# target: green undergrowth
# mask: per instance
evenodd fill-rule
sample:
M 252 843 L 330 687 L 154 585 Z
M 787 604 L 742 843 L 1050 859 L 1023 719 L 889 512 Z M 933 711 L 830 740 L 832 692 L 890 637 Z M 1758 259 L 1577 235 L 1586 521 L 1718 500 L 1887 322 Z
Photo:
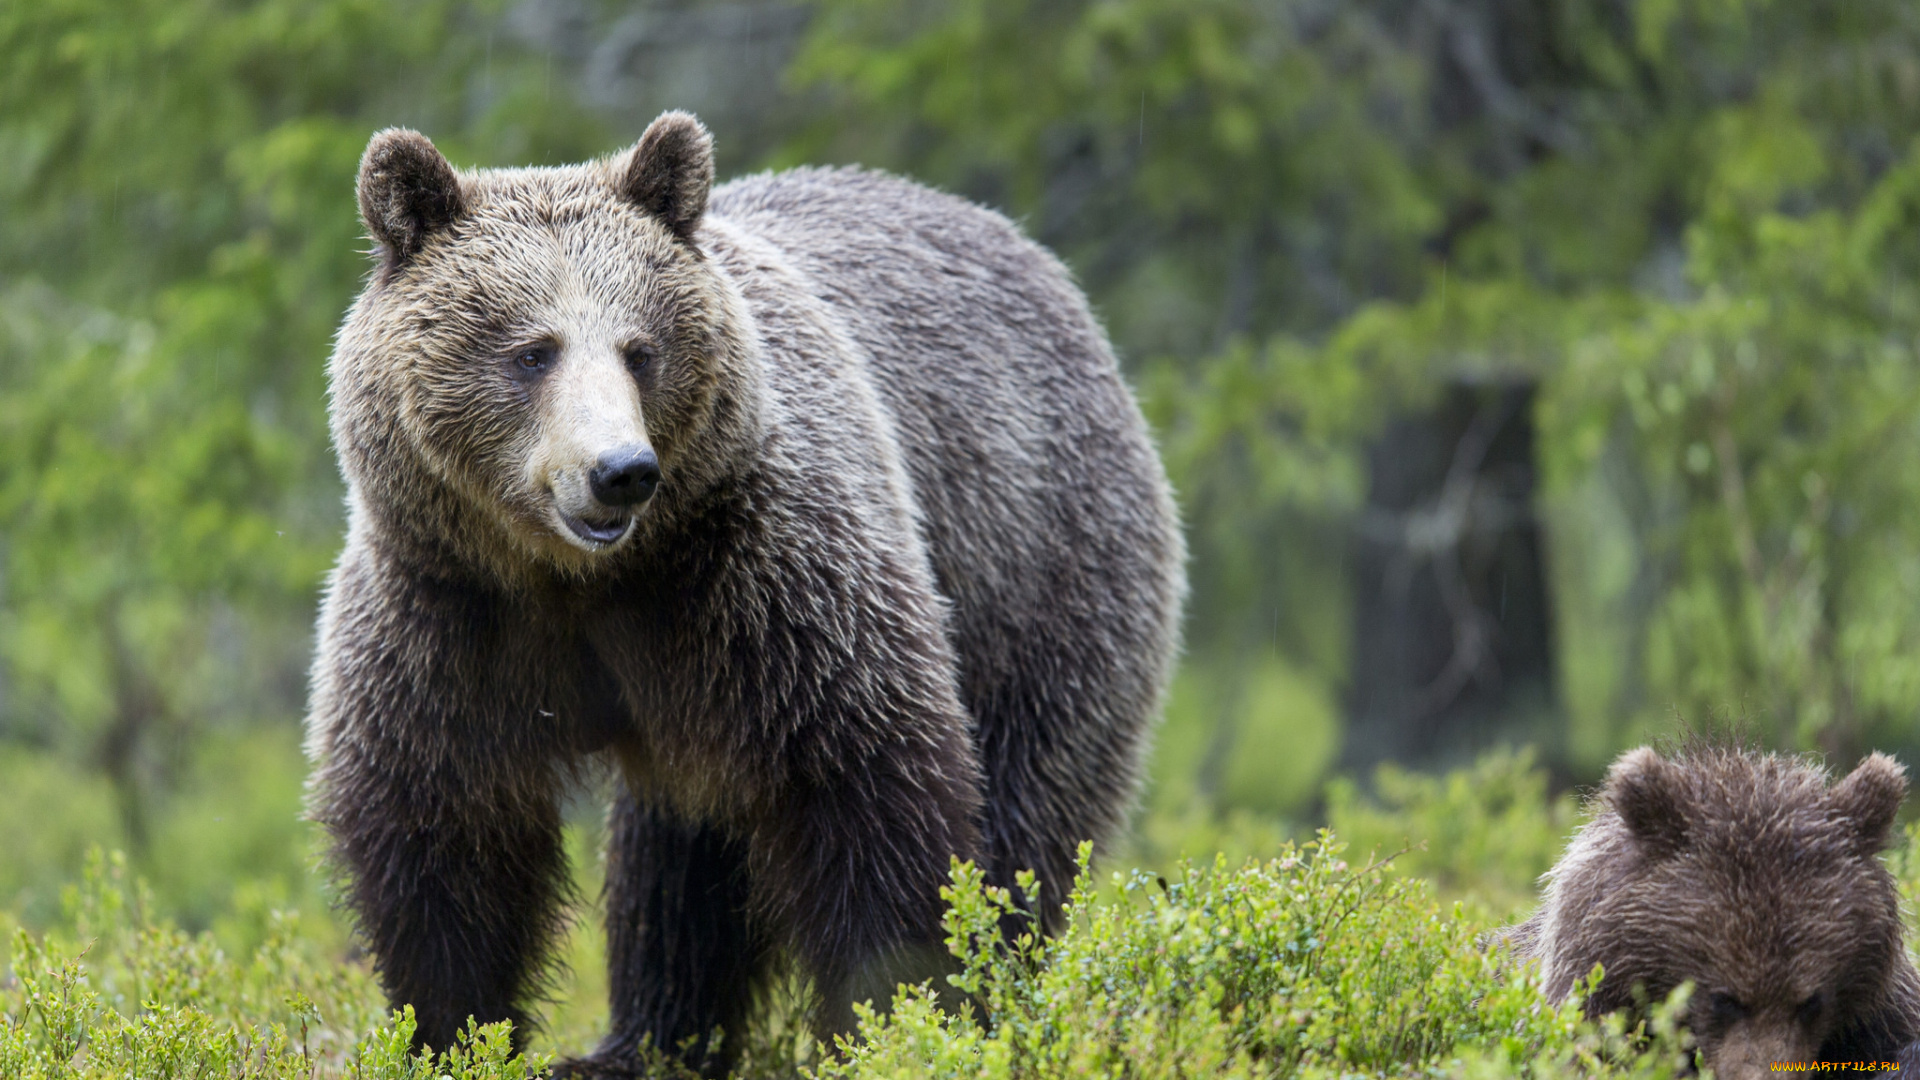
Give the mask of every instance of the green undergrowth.
M 1405 849 L 1393 862 L 1399 873 L 1426 879 L 1440 897 L 1463 900 L 1476 917 L 1499 921 L 1532 908 L 1539 878 L 1559 856 L 1576 825 L 1577 802 L 1571 793 L 1551 794 L 1547 773 L 1537 765 L 1532 749 L 1490 751 L 1468 766 L 1443 774 L 1420 773 L 1386 763 L 1375 771 L 1370 796 L 1349 778 L 1336 778 L 1326 785 L 1326 820 L 1355 853 L 1380 855 Z
M 357 1080 L 518 1080 L 544 1072 L 545 1059 L 513 1055 L 507 1024 L 473 1028 L 461 1044 L 441 1054 L 411 1052 L 412 1010 L 389 1015 L 364 965 L 338 962 L 319 939 L 303 933 L 298 916 L 273 913 L 261 942 L 247 955 L 229 955 L 210 931 L 191 935 L 154 914 L 150 890 L 128 877 L 123 858 L 94 856 L 79 885 L 66 891 L 63 918 L 39 935 L 13 926 L 10 976 L 0 987 L 0 1076 L 12 1080 L 284 1080 L 335 1077 Z
M 1063 933 L 1051 941 L 997 939 L 1016 898 L 986 886 L 976 867 L 957 863 L 946 896 L 955 985 L 903 987 L 888 1010 L 865 1010 L 856 1036 L 826 1048 L 809 1039 L 797 988 L 786 986 L 753 1030 L 735 1033 L 743 1080 L 940 1078 L 1456 1076 L 1460 1077 L 1671 1076 L 1687 1057 L 1672 1002 L 1636 1030 L 1583 1020 L 1576 1003 L 1547 1004 L 1533 972 L 1484 942 L 1532 905 L 1537 875 L 1556 857 L 1576 819 L 1572 799 L 1555 796 L 1527 753 L 1499 753 L 1446 777 L 1383 770 L 1366 789 L 1335 783 L 1325 797 L 1331 829 L 1300 843 L 1284 821 L 1248 813 L 1148 815 L 1135 841 L 1095 874 L 1083 860 Z M 293 855 L 266 862 L 260 880 L 212 869 L 207 855 L 190 867 L 159 867 L 151 889 L 122 857 L 96 854 L 60 888 L 50 861 L 0 914 L 0 938 L 11 942 L 11 969 L 0 969 L 0 1078 L 26 1080 L 293 1078 L 516 1080 L 541 1075 L 550 1059 L 589 1050 L 606 1028 L 604 937 L 591 898 L 598 894 L 600 838 L 593 828 L 569 826 L 568 845 L 582 899 L 560 957 L 564 963 L 526 1057 L 515 1056 L 504 1026 L 478 1028 L 448 1055 L 410 1054 L 411 1019 L 389 1011 L 368 966 Z M 1920 830 L 1888 858 L 1910 908 L 1920 905 Z M 156 833 L 158 854 L 199 828 L 184 816 Z M 227 806 L 199 816 L 242 833 L 246 816 Z M 655 1074 L 683 1080 L 660 1059 Z
M 1677 1005 L 1664 1007 L 1640 1030 L 1585 1022 L 1576 1001 L 1553 1007 L 1542 999 L 1533 967 L 1514 967 L 1506 951 L 1482 947 L 1481 930 L 1457 904 L 1441 907 L 1423 881 L 1398 874 L 1386 859 L 1353 866 L 1330 832 L 1269 860 L 1184 866 L 1172 877 L 1138 871 L 1116 877 L 1116 889 L 1096 889 L 1084 862 L 1070 905 L 1070 930 L 1049 943 L 1026 936 L 1001 948 L 994 930 L 1015 900 L 984 883 L 977 868 L 956 864 L 946 925 L 962 973 L 952 977 L 964 1000 L 949 1010 L 930 986 L 904 989 L 887 1014 L 863 1009 L 859 1033 L 813 1071 L 818 1080 L 1007 1077 L 1222 1077 L 1678 1075 L 1685 1060 L 1683 1037 L 1673 1028 Z
M 946 926 L 959 969 L 944 997 L 930 984 L 903 988 L 888 1012 L 862 1009 L 859 1033 L 831 1050 L 806 1046 L 791 1021 L 746 1035 L 744 1076 L 857 1080 L 925 1077 L 1217 1077 L 1674 1075 L 1685 1057 L 1668 1009 L 1636 1033 L 1583 1021 L 1575 1004 L 1545 1004 L 1533 972 L 1479 942 L 1485 926 L 1385 860 L 1352 865 L 1331 833 L 1270 859 L 1183 865 L 1169 875 L 1133 870 L 1098 886 L 1083 857 L 1065 933 L 1051 941 L 999 942 L 997 929 L 1014 900 L 965 862 L 954 865 Z M 190 935 L 154 913 L 150 896 L 117 858 L 96 857 L 66 897 L 61 918 L 38 934 L 14 927 L 11 975 L 0 989 L 0 1076 L 30 1080 L 343 1077 L 358 1080 L 518 1080 L 543 1074 L 544 1055 L 515 1056 L 504 1024 L 481 1027 L 446 1055 L 413 1055 L 409 1013 L 389 1014 L 363 962 L 343 960 L 292 915 L 272 914 L 259 944 L 246 954 L 228 954 L 212 931 Z

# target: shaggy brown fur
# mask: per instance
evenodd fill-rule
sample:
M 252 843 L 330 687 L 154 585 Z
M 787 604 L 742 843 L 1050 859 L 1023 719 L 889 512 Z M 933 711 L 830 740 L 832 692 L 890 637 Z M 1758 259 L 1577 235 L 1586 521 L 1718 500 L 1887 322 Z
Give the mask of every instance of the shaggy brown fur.
M 1824 770 L 1789 757 L 1699 746 L 1667 760 L 1648 747 L 1631 751 L 1616 761 L 1594 806 L 1595 814 L 1553 869 L 1542 907 L 1510 936 L 1521 955 L 1540 957 L 1548 994 L 1558 1001 L 1598 962 L 1606 974 L 1586 1006 L 1595 1015 L 1635 1005 L 1636 986 L 1653 1002 L 1691 980 L 1690 1023 L 1704 1063 L 1725 1079 L 1765 1076 L 1772 1061 L 1892 1061 L 1920 1032 L 1920 979 L 1905 952 L 1898 898 L 1891 876 L 1878 860 L 1906 791 L 1905 772 L 1893 759 L 1874 753 L 1831 788 Z
M 1044 923 L 1055 923 L 1078 841 L 1110 837 L 1132 799 L 1141 747 L 1175 653 L 1183 553 L 1165 477 L 1101 331 L 1061 265 L 996 214 L 899 180 L 859 170 L 806 170 L 750 178 L 711 191 L 711 141 L 690 115 L 665 114 L 627 154 L 576 167 L 455 173 L 424 136 L 394 129 L 373 138 L 359 175 L 361 213 L 380 250 L 378 271 L 345 320 L 330 369 L 334 439 L 349 486 L 350 531 L 321 613 L 311 708 L 312 813 L 330 832 L 347 894 L 392 1002 L 415 1005 L 422 1041 L 444 1047 L 467 1018 L 525 1020 L 565 887 L 557 800 L 578 763 L 598 754 L 625 778 L 613 812 L 607 900 L 613 1032 L 575 1072 L 625 1075 L 644 1040 L 665 1048 L 742 1022 L 773 957 L 790 954 L 821 989 L 827 1027 L 846 1024 L 850 999 L 888 990 L 884 978 L 939 950 L 940 889 L 952 855 L 981 859 L 1000 883 L 1032 867 L 1045 881 Z M 727 1059 L 694 1052 L 692 1065 L 719 1071 Z

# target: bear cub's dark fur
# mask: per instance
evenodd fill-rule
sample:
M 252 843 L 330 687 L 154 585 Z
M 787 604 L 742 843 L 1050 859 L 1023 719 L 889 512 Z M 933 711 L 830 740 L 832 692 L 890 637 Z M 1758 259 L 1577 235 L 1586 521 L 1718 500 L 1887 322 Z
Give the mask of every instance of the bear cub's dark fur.
M 1605 975 L 1586 1007 L 1595 1015 L 1635 1005 L 1636 986 L 1653 1002 L 1690 980 L 1689 1022 L 1703 1064 L 1725 1079 L 1766 1076 L 1773 1061 L 1894 1061 L 1920 1033 L 1920 978 L 1905 951 L 1899 899 L 1893 879 L 1879 860 L 1908 787 L 1902 766 L 1876 753 L 1835 784 L 1822 768 L 1791 757 L 1700 745 L 1666 758 L 1646 747 L 1618 758 L 1592 807 L 1594 815 L 1552 871 L 1542 907 L 1510 935 L 1519 954 L 1540 958 L 1548 994 L 1558 1001 L 1598 963 Z

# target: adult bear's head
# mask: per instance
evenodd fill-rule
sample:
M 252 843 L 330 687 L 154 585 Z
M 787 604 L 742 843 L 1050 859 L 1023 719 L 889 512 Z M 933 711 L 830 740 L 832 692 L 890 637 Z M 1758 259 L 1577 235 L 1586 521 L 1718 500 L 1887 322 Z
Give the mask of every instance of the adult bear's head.
M 383 529 L 510 577 L 538 565 L 584 574 L 630 544 L 673 504 L 676 485 L 696 484 L 716 455 L 702 443 L 726 371 L 743 352 L 739 294 L 701 249 L 702 221 L 713 176 L 711 137 L 693 116 L 672 111 L 657 118 L 631 150 L 602 161 L 572 167 L 456 172 L 425 136 L 400 128 L 374 135 L 360 164 L 357 199 L 379 264 L 342 328 L 330 370 L 335 441 L 357 503 Z

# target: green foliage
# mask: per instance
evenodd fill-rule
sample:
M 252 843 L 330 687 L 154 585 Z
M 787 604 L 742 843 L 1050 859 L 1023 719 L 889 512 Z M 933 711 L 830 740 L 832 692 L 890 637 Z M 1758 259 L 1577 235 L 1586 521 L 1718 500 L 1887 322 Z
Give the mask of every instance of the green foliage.
M 1153 813 L 1181 813 L 1193 806 L 1209 811 L 1219 802 L 1267 815 L 1299 815 L 1317 796 L 1321 778 L 1338 749 L 1340 719 L 1322 681 L 1276 655 L 1266 661 L 1231 667 L 1195 657 L 1176 674 L 1154 745 L 1153 785 L 1146 800 Z
M 124 859 L 95 855 L 80 885 L 69 890 L 64 920 L 41 937 L 16 929 L 12 939 L 11 979 L 0 985 L 0 1074 L 19 1080 L 117 1080 L 124 1077 L 310 1080 L 318 1072 L 355 1080 L 519 1080 L 542 1073 L 546 1059 L 514 1055 L 506 1023 L 469 1028 L 460 1044 L 436 1055 L 409 1049 L 414 1023 L 410 1009 L 385 1017 L 378 992 L 363 967 L 335 963 L 291 916 L 275 916 L 264 939 L 246 955 L 228 955 L 210 934 L 188 935 L 153 915 L 145 886 L 128 883 Z
M 0 732 L 60 749 L 67 760 L 97 765 L 115 786 L 120 841 L 146 851 L 152 778 L 177 772 L 182 764 L 169 742 L 197 726 L 197 717 L 219 709 L 232 684 L 219 664 L 220 646 L 236 632 L 233 604 L 307 593 L 324 567 L 322 548 L 288 536 L 277 507 L 293 480 L 299 451 L 287 430 L 256 421 L 238 399 L 209 404 L 151 323 L 128 321 L 64 301 L 45 286 L 24 286 L 0 295 L 0 354 L 23 359 L 0 386 L 0 519 L 8 523 L 0 560 L 7 601 L 0 613 L 0 660 L 12 694 L 0 716 Z M 252 658 L 272 657 L 272 647 L 298 648 L 297 637 L 268 635 L 266 648 L 245 650 Z
M 0 910 L 39 925 L 58 915 L 61 888 L 82 864 L 90 847 L 120 843 L 111 784 L 50 753 L 13 746 L 0 751 L 0 834 L 9 838 L 0 853 Z
M 1375 773 L 1372 798 L 1363 797 L 1355 783 L 1342 777 L 1328 784 L 1327 815 L 1328 826 L 1357 850 L 1381 857 L 1393 855 L 1397 870 L 1425 878 L 1444 895 L 1462 896 L 1500 917 L 1532 906 L 1537 881 L 1558 857 L 1573 828 L 1576 810 L 1571 796 L 1549 797 L 1547 774 L 1533 766 L 1533 752 L 1494 751 L 1469 766 L 1443 775 L 1423 774 L 1384 764 Z
M 338 942 L 343 932 L 333 924 L 313 870 L 314 843 L 300 810 L 306 764 L 295 733 L 282 725 L 225 732 L 196 742 L 178 774 L 179 789 L 154 802 L 150 819 L 149 857 L 142 871 L 161 910 L 193 929 L 213 929 L 226 948 L 248 951 L 263 938 L 272 909 L 297 909 L 306 913 L 308 935 Z M 35 927 L 54 925 L 61 913 L 61 886 L 75 876 L 89 847 L 125 844 L 109 783 L 61 754 L 15 746 L 0 749 L 0 834 L 10 838 L 0 859 L 0 907 Z
M 787 78 L 819 118 L 782 145 L 731 149 L 735 161 L 853 160 L 899 169 L 1005 206 L 1070 260 L 1112 329 L 1175 475 L 1194 553 L 1190 647 L 1205 703 L 1175 709 L 1160 797 L 1216 813 L 1302 814 L 1335 754 L 1321 721 L 1350 677 L 1347 551 L 1365 492 L 1364 446 L 1382 420 L 1460 377 L 1533 377 L 1566 738 L 1556 766 L 1590 778 L 1615 751 L 1682 716 L 1745 715 L 1768 742 L 1816 745 L 1841 758 L 1867 745 L 1917 745 L 1915 438 L 1918 261 L 1912 255 L 1920 110 L 1920 30 L 1903 0 L 1551 2 L 1531 5 L 1120 0 L 820 0 Z M 489 0 L 272 2 L 51 0 L 0 9 L 0 411 L 0 732 L 111 781 L 119 842 L 147 852 L 158 808 L 181 784 L 203 734 L 297 714 L 312 599 L 339 532 L 338 484 L 325 445 L 322 357 L 365 267 L 351 193 L 354 162 L 370 131 L 395 122 L 427 129 L 460 165 L 579 159 L 618 143 Z
M 1541 383 L 1536 418 L 1571 767 L 1587 774 L 1673 716 L 1744 715 L 1767 741 L 1851 756 L 1866 745 L 1913 742 L 1920 681 L 1914 677 L 1915 405 L 1914 151 L 1920 128 L 1920 27 L 1905 0 L 1400 5 L 1058 0 L 825 0 L 794 75 L 841 106 L 798 151 L 889 163 L 1009 205 L 1076 263 L 1140 381 L 1188 515 L 1194 562 L 1193 650 L 1230 675 L 1273 646 L 1336 689 L 1345 680 L 1342 556 L 1363 489 L 1360 450 L 1385 415 L 1426 402 L 1448 379 L 1523 376 Z
M 206 722 L 286 721 L 299 710 L 313 596 L 338 540 L 340 492 L 326 444 L 323 367 L 332 330 L 366 269 L 352 192 L 357 157 L 372 131 L 399 121 L 427 128 L 462 163 L 584 157 L 605 140 L 579 109 L 547 95 L 544 59 L 490 38 L 497 11 L 457 0 L 281 2 L 54 0 L 0 7 L 0 200 L 9 223 L 0 244 L 0 738 L 30 742 L 100 771 L 113 783 L 123 842 L 147 856 L 153 807 L 178 783 Z
M 821 4 L 791 78 L 836 92 L 840 109 L 792 151 L 815 157 L 852 154 L 977 188 L 1023 210 L 1037 210 L 1036 231 L 1091 266 L 1122 340 L 1190 353 L 1209 347 L 1209 337 L 1327 318 L 1329 295 L 1417 263 L 1418 237 L 1437 223 L 1438 207 L 1403 149 L 1418 136 L 1414 105 L 1423 75 L 1365 7 L 1347 4 L 1315 13 L 1236 0 L 1085 2 L 1053 0 L 972 0 L 955 4 L 830 0 Z M 1061 173 L 1072 173 L 1072 191 L 1060 191 Z
M 1899 844 L 1884 857 L 1900 889 L 1903 913 L 1908 923 L 1909 933 L 1920 932 L 1920 822 L 1908 823 L 1902 831 Z
M 1752 716 L 1773 742 L 1821 745 L 1843 757 L 1858 747 L 1903 738 L 1920 696 L 1913 656 L 1920 629 L 1914 614 L 1915 470 L 1920 454 L 1910 420 L 1920 402 L 1913 338 L 1920 327 L 1920 283 L 1909 250 L 1920 212 L 1920 141 L 1915 141 L 1854 206 L 1809 214 L 1767 208 L 1714 216 L 1688 235 L 1688 267 L 1699 294 L 1684 301 L 1648 305 L 1624 326 L 1588 329 L 1571 340 L 1559 384 L 1543 406 L 1543 424 L 1559 436 L 1551 465 L 1563 490 L 1604 469 L 1609 454 L 1622 456 L 1633 479 L 1612 487 L 1646 507 L 1628 513 L 1641 562 L 1668 583 L 1648 598 L 1640 648 L 1612 689 L 1616 715 L 1640 712 L 1643 729 L 1671 708 L 1694 717 L 1733 707 Z M 1596 603 L 1619 602 L 1620 594 L 1569 572 L 1566 592 L 1602 592 Z
M 1015 902 L 968 864 L 957 864 L 949 890 L 948 943 L 963 970 L 949 979 L 967 998 L 948 1011 L 930 986 L 904 988 L 887 1015 L 864 1009 L 859 1034 L 812 1073 L 823 1080 L 907 1077 L 1199 1076 L 1254 1077 L 1423 1074 L 1464 1070 L 1472 1075 L 1679 1075 L 1684 1061 L 1675 1006 L 1657 1012 L 1650 1042 L 1628 1037 L 1620 1023 L 1597 1026 L 1583 1022 L 1577 1000 L 1552 1008 L 1542 1002 L 1534 969 L 1503 970 L 1503 953 L 1483 951 L 1461 909 L 1441 910 L 1420 882 L 1399 876 L 1381 862 L 1355 868 L 1342 858 L 1343 846 L 1326 833 L 1265 863 L 1186 865 L 1171 879 L 1137 872 L 1117 879 L 1116 895 L 1096 895 L 1085 862 L 1069 907 L 1070 929 L 1054 942 L 1000 941 L 998 927 Z
M 1008 208 L 1072 263 L 1120 345 L 1178 486 L 1194 556 L 1190 663 L 1176 687 L 1134 856 L 1170 875 L 1076 898 L 1072 931 L 1051 945 L 986 947 L 1004 901 L 961 872 L 951 898 L 972 1011 L 914 990 L 820 1075 L 1413 1071 L 1548 1076 L 1670 1071 L 1676 1012 L 1656 1013 L 1651 1041 L 1544 1007 L 1472 948 L 1473 933 L 1523 905 L 1573 819 L 1526 757 L 1496 758 L 1445 779 L 1383 770 L 1369 794 L 1335 783 L 1324 803 L 1335 832 L 1392 867 L 1343 868 L 1325 842 L 1287 847 L 1336 753 L 1350 633 L 1345 555 L 1365 494 L 1364 446 L 1383 420 L 1462 378 L 1537 379 L 1537 430 L 1569 769 L 1590 778 L 1615 751 L 1683 717 L 1735 716 L 1768 742 L 1819 746 L 1840 761 L 1867 745 L 1920 748 L 1920 378 L 1920 23 L 1909 0 L 1549 0 L 1533 4 L 1178 0 L 820 0 L 789 80 L 819 118 L 783 145 L 728 150 L 735 161 L 846 160 L 899 169 Z M 340 491 L 325 444 L 322 358 L 365 268 L 351 194 L 354 162 L 371 131 L 397 122 L 427 130 L 459 165 L 576 160 L 618 144 L 487 0 L 39 0 L 0 6 L 0 771 L 0 920 L 31 927 L 0 996 L 0 1075 L 298 1075 L 306 1063 L 368 1077 L 427 1075 L 320 902 L 297 809 L 302 764 L 294 738 L 314 591 L 337 541 Z M 604 1026 L 598 933 L 584 924 L 568 949 L 579 974 L 547 1037 L 576 1050 Z M 153 892 L 101 877 L 59 903 L 87 846 L 129 846 Z M 520 1075 L 495 1029 L 432 1068 L 458 1076 Z M 793 1028 L 750 1034 L 751 1072 L 790 1074 L 805 1039 Z M 1891 860 L 1913 906 L 1920 832 Z M 568 839 L 590 880 L 590 829 Z
M 903 987 L 885 1012 L 863 1008 L 858 1036 L 828 1050 L 812 1046 L 795 999 L 781 1001 L 769 1021 L 741 1034 L 742 1080 L 808 1075 L 823 1080 L 907 1077 L 1197 1076 L 1292 1077 L 1372 1076 L 1557 1077 L 1685 1076 L 1684 990 L 1631 1028 L 1622 1016 L 1587 1022 L 1576 999 L 1551 1007 L 1541 997 L 1537 971 L 1484 942 L 1510 912 L 1490 903 L 1437 901 L 1428 873 L 1448 883 L 1441 892 L 1492 898 L 1491 886 L 1523 889 L 1521 861 L 1555 854 L 1571 806 L 1550 800 L 1527 754 L 1499 754 L 1445 777 L 1384 773 L 1372 804 L 1348 792 L 1330 795 L 1331 814 L 1382 849 L 1358 860 L 1330 830 L 1303 844 L 1275 841 L 1269 858 L 1185 860 L 1167 870 L 1118 872 L 1097 888 L 1084 849 L 1063 935 L 1051 941 L 1000 938 L 1017 905 L 970 864 L 955 864 L 945 925 L 955 972 L 944 986 Z M 524 1078 L 545 1058 L 514 1058 L 504 1026 L 479 1029 L 435 1063 L 409 1053 L 410 1016 L 390 1014 L 362 959 L 346 959 L 336 928 L 259 902 L 257 889 L 239 888 L 217 908 L 213 932 L 185 933 L 160 914 L 165 902 L 131 878 L 124 859 L 95 856 L 52 920 L 38 931 L 14 930 L 12 978 L 0 977 L 0 1075 L 27 1078 L 185 1077 Z M 578 1053 L 597 1041 L 605 1022 L 599 973 L 576 969 L 534 1040 L 542 1052 Z M 1920 825 L 1888 861 L 1908 901 L 1920 893 Z M 576 929 L 575 968 L 600 965 L 599 943 Z M 1392 854 L 1401 837 L 1432 840 L 1426 848 Z M 577 830 L 568 841 L 578 860 L 590 846 Z M 1202 833 L 1193 846 L 1204 849 L 1223 833 Z M 661 1059 L 658 1075 L 679 1075 Z

